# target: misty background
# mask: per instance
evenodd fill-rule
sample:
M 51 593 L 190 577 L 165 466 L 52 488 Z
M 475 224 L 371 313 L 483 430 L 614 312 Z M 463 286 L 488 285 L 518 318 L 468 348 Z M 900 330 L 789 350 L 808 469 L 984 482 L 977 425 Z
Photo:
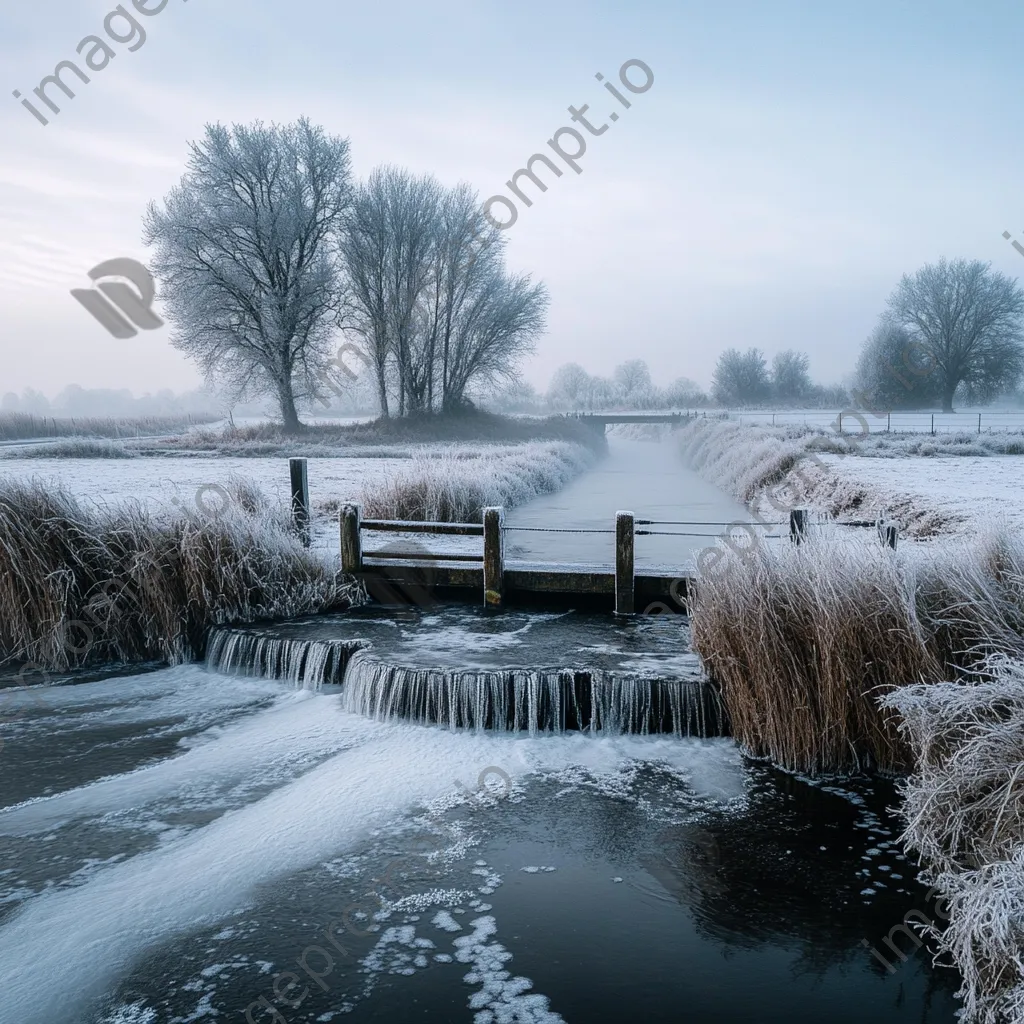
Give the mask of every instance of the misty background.
M 0 296 L 4 344 L 0 394 L 36 390 L 52 408 L 75 415 L 161 411 L 124 407 L 145 393 L 180 410 L 208 408 L 195 367 L 168 344 L 168 326 L 124 341 L 112 338 L 69 295 L 97 262 L 119 256 L 149 260 L 140 240 L 143 210 L 182 177 L 189 140 L 199 138 L 206 122 L 291 121 L 302 115 L 349 139 L 356 177 L 385 162 L 436 175 L 445 185 L 467 180 L 484 197 L 508 191 L 504 183 L 586 102 L 597 125 L 616 107 L 593 76 L 615 79 L 622 62 L 636 57 L 650 65 L 656 82 L 602 137 L 589 139 L 582 172 L 557 178 L 509 232 L 509 266 L 546 282 L 552 298 L 548 332 L 523 370 L 528 383 L 545 392 L 556 368 L 572 361 L 608 378 L 628 358 L 643 357 L 659 385 L 683 376 L 707 389 L 717 357 L 726 348 L 806 351 L 814 380 L 831 383 L 850 378 L 863 343 L 901 275 L 943 256 L 991 261 L 994 269 L 1018 277 L 1024 263 L 1002 232 L 1024 240 L 1024 204 L 1018 186 L 1024 146 L 1012 129 L 1023 75 L 1016 67 L 1024 15 L 1008 3 L 842 3 L 823 9 L 800 3 L 561 3 L 389 5 L 366 8 L 309 0 L 298 10 L 258 0 L 172 0 L 160 14 L 143 20 L 148 38 L 134 53 L 115 43 L 116 58 L 87 85 L 70 78 L 76 94 L 44 128 L 12 96 L 0 114 L 6 144 L 0 165 Z M 27 5 L 8 10 L 0 48 L 8 90 L 31 91 L 86 35 L 99 33 L 112 2 L 54 0 L 43 17 Z

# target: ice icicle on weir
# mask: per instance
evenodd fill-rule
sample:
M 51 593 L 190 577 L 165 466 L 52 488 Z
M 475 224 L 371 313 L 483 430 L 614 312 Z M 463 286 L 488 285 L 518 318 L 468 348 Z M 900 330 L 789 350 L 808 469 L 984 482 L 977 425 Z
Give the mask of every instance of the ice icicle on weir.
M 438 669 L 404 667 L 383 662 L 365 650 L 352 654 L 345 672 L 342 700 L 346 710 L 379 720 L 405 720 L 469 729 L 527 733 L 581 731 L 640 734 L 665 733 L 689 737 L 720 736 L 726 731 L 725 714 L 716 689 L 705 681 L 658 680 L 582 669 L 534 670 L 518 669 L 445 671 Z
M 261 635 L 256 632 L 223 628 L 213 630 L 207 643 L 206 667 L 212 671 L 228 675 L 243 675 L 286 681 L 297 687 L 318 690 L 325 684 L 338 684 L 342 682 L 347 664 L 354 653 L 368 644 L 363 640 L 316 640 L 292 639 Z

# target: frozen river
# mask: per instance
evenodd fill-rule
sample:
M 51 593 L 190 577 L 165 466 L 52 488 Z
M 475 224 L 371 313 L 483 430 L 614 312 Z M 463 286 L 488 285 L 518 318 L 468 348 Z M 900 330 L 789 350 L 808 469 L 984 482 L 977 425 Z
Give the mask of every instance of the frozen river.
M 637 518 L 669 523 L 704 523 L 721 524 L 751 520 L 748 510 L 685 466 L 671 438 L 663 442 L 634 441 L 609 436 L 609 456 L 557 493 L 541 496 L 507 514 L 506 556 L 523 561 L 614 564 L 614 527 L 616 511 L 632 511 Z M 637 567 L 690 568 L 699 551 L 713 543 L 726 527 L 719 525 L 654 525 L 637 528 L 670 535 L 641 535 L 636 538 L 635 558 Z M 607 534 L 520 532 L 519 528 L 609 530 Z

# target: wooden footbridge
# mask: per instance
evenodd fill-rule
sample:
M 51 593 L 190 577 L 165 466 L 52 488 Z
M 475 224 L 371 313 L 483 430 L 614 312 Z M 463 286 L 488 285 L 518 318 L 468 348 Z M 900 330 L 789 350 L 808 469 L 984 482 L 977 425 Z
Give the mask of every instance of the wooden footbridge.
M 693 572 L 690 568 L 636 570 L 635 537 L 649 535 L 705 537 L 710 547 L 736 529 L 747 530 L 747 539 L 785 536 L 782 524 L 743 522 L 654 521 L 636 517 L 632 511 L 620 511 L 606 529 L 579 529 L 568 526 L 507 527 L 502 507 L 484 508 L 481 523 L 450 523 L 364 519 L 359 505 L 345 504 L 339 514 L 342 571 L 364 581 L 371 596 L 382 603 L 432 605 L 437 597 L 478 602 L 495 611 L 511 604 L 602 607 L 626 615 L 642 610 L 685 612 Z M 505 534 L 515 532 L 590 533 L 614 536 L 614 565 L 538 563 L 506 559 Z M 306 459 L 290 459 L 293 515 L 301 536 L 309 543 L 309 503 Z M 427 550 L 421 538 L 477 538 L 476 550 Z M 792 543 L 801 544 L 812 522 L 807 509 L 795 509 L 790 513 L 788 535 Z M 854 527 L 877 527 L 882 542 L 895 550 L 899 527 L 889 520 L 839 523 Z M 662 531 L 651 527 L 713 527 L 719 533 Z M 381 546 L 380 535 L 391 535 L 397 539 Z M 754 528 L 777 531 L 757 535 Z M 366 534 L 376 538 L 368 547 Z

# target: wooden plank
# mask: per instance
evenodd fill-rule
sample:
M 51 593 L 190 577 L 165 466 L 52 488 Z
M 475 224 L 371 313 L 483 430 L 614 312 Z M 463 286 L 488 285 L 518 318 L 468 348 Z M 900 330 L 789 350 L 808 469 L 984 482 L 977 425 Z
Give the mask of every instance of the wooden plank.
M 484 549 L 483 558 L 483 586 L 485 607 L 491 609 L 500 609 L 503 603 L 504 591 L 503 575 L 504 571 L 503 540 L 504 513 L 502 507 L 488 507 L 483 510 Z
M 634 577 L 634 553 L 635 537 L 634 514 L 629 511 L 618 511 L 616 517 L 615 609 L 617 614 L 630 615 L 634 613 L 635 582 Z
M 484 528 L 482 524 L 447 523 L 412 521 L 397 521 L 363 520 L 361 525 L 363 530 L 382 532 L 397 532 L 442 535 L 483 536 Z
M 479 562 L 483 562 L 486 556 L 480 554 L 436 553 L 397 552 L 386 550 L 363 552 L 364 560 L 368 558 L 375 559 L 414 561 L 423 564 L 434 561 Z
M 360 522 L 361 510 L 358 505 L 346 504 L 341 509 L 339 515 L 342 565 L 342 572 L 353 574 L 361 571 L 363 558 L 361 548 Z

